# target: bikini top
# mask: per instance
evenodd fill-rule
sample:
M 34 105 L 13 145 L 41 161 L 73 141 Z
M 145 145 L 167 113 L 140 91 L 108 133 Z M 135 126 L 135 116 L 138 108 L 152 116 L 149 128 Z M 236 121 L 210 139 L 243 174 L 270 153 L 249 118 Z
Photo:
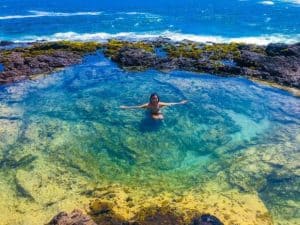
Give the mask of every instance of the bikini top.
M 152 113 L 159 113 L 160 111 L 160 107 L 158 103 L 157 106 L 152 106 L 154 105 L 149 104 L 149 109 L 150 109 Z

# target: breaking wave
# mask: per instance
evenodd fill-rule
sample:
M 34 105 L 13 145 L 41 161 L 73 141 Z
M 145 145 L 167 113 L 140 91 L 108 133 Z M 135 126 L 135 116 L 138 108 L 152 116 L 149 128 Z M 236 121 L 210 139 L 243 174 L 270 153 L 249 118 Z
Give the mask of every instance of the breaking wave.
M 160 37 L 164 38 L 168 38 L 174 41 L 179 41 L 188 40 L 198 42 L 210 42 L 219 43 L 240 42 L 247 43 L 251 44 L 264 45 L 271 43 L 295 43 L 300 42 L 300 34 L 292 35 L 277 34 L 269 35 L 254 36 L 244 37 L 234 37 L 212 36 L 189 34 L 180 33 L 178 32 L 165 31 L 163 32 L 147 32 L 143 33 L 131 32 L 122 32 L 113 34 L 104 32 L 90 33 L 80 33 L 72 32 L 56 33 L 52 35 L 44 36 L 24 36 L 22 39 L 12 40 L 17 42 L 46 41 L 58 41 L 62 40 L 81 41 L 88 41 L 105 42 L 110 39 L 117 38 L 115 39 L 130 40 L 152 40 Z

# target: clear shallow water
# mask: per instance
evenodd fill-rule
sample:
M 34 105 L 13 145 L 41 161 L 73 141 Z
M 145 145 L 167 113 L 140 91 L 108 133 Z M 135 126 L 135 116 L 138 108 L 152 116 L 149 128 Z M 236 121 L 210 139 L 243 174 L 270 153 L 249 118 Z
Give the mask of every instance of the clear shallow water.
M 174 1 L 167 0 L 161 1 L 113 1 L 89 1 L 86 5 L 79 1 L 37 1 L 3 0 L 0 4 L 0 39 L 27 40 L 45 39 L 49 40 L 66 39 L 95 40 L 102 41 L 112 37 L 135 38 L 142 38 L 163 35 L 177 40 L 188 39 L 200 41 L 215 41 L 219 42 L 237 40 L 248 42 L 265 44 L 269 42 L 295 42 L 300 40 L 300 22 L 296 19 L 300 12 L 299 1 L 266 1 L 216 0 L 207 2 L 202 0 Z
M 54 194 L 57 187 L 68 186 L 77 191 L 76 196 L 87 188 L 76 180 L 85 179 L 87 184 L 100 183 L 112 183 L 150 191 L 153 195 L 165 192 L 174 193 L 181 193 L 192 190 L 199 190 L 212 181 L 223 191 L 236 189 L 245 194 L 258 194 L 277 222 L 282 221 L 286 224 L 297 224 L 299 220 L 299 189 L 300 100 L 283 91 L 239 78 L 222 78 L 210 75 L 201 75 L 179 71 L 168 74 L 151 71 L 136 73 L 123 71 L 101 55 L 88 56 L 83 63 L 47 77 L 1 87 L 0 92 L 0 165 L 2 182 L 0 186 L 3 193 L 13 193 L 11 214 L 17 214 L 16 204 L 21 211 L 26 211 L 19 203 L 28 198 L 28 192 L 36 201 L 23 203 L 31 209 L 31 204 L 38 204 L 39 210 L 46 210 L 45 205 L 50 204 L 56 197 L 43 194 L 43 184 L 54 178 L 50 168 L 56 167 L 55 175 L 59 181 L 51 190 Z M 188 98 L 189 104 L 162 109 L 166 119 L 161 122 L 151 120 L 145 110 L 120 110 L 119 105 L 134 105 L 147 102 L 149 95 L 155 91 L 159 93 L 162 101 L 178 101 Z M 24 173 L 31 177 L 36 177 L 36 170 L 44 176 L 39 186 L 26 179 Z M 57 193 L 63 199 L 69 199 L 70 195 Z M 69 173 L 73 173 L 71 178 L 62 178 Z M 25 194 L 19 186 L 26 190 Z M 35 192 L 41 194 L 34 197 Z

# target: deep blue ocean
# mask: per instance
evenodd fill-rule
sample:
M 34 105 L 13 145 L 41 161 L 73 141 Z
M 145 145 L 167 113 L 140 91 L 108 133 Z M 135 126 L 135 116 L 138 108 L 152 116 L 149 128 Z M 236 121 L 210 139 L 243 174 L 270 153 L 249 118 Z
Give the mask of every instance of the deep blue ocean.
M 248 0 L 214 0 L 210 1 L 198 0 L 189 0 L 181 1 L 167 0 L 155 1 L 127 0 L 103 1 L 95 0 L 86 1 L 76 0 L 51 1 L 39 0 L 0 0 L 0 39 L 19 40 L 55 40 L 60 39 L 93 40 L 102 41 L 112 37 L 125 38 L 148 38 L 155 37 L 160 35 L 178 40 L 187 39 L 203 41 L 225 42 L 235 40 L 247 42 L 265 44 L 271 42 L 295 42 L 300 40 L 300 22 L 298 18 L 300 14 L 300 0 L 278 0 L 270 1 Z

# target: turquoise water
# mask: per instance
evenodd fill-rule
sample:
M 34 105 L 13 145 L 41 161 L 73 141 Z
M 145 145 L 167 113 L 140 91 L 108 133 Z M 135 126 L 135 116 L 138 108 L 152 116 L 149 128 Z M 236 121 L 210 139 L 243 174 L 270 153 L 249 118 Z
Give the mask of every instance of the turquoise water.
M 222 78 L 211 75 L 199 74 L 177 71 L 170 73 L 161 73 L 157 71 L 133 72 L 125 72 L 100 54 L 86 57 L 83 63 L 48 76 L 0 87 L 0 121 L 3 125 L 0 134 L 1 153 L 0 158 L 1 177 L 12 177 L 6 191 L 11 190 L 11 186 L 15 181 L 15 173 L 25 169 L 30 171 L 34 168 L 47 171 L 47 166 L 36 166 L 45 158 L 58 167 L 87 178 L 89 183 L 106 181 L 140 188 L 149 188 L 156 193 L 167 191 L 185 191 L 202 186 L 222 174 L 227 189 L 236 188 L 245 193 L 258 193 L 275 218 L 298 221 L 299 217 L 298 211 L 300 198 L 299 191 L 300 100 L 284 91 L 263 85 L 241 78 Z M 164 108 L 163 112 L 165 117 L 164 121 L 153 121 L 145 110 L 121 110 L 119 105 L 135 105 L 147 102 L 151 92 L 158 92 L 163 102 L 175 102 L 187 98 L 188 104 Z

